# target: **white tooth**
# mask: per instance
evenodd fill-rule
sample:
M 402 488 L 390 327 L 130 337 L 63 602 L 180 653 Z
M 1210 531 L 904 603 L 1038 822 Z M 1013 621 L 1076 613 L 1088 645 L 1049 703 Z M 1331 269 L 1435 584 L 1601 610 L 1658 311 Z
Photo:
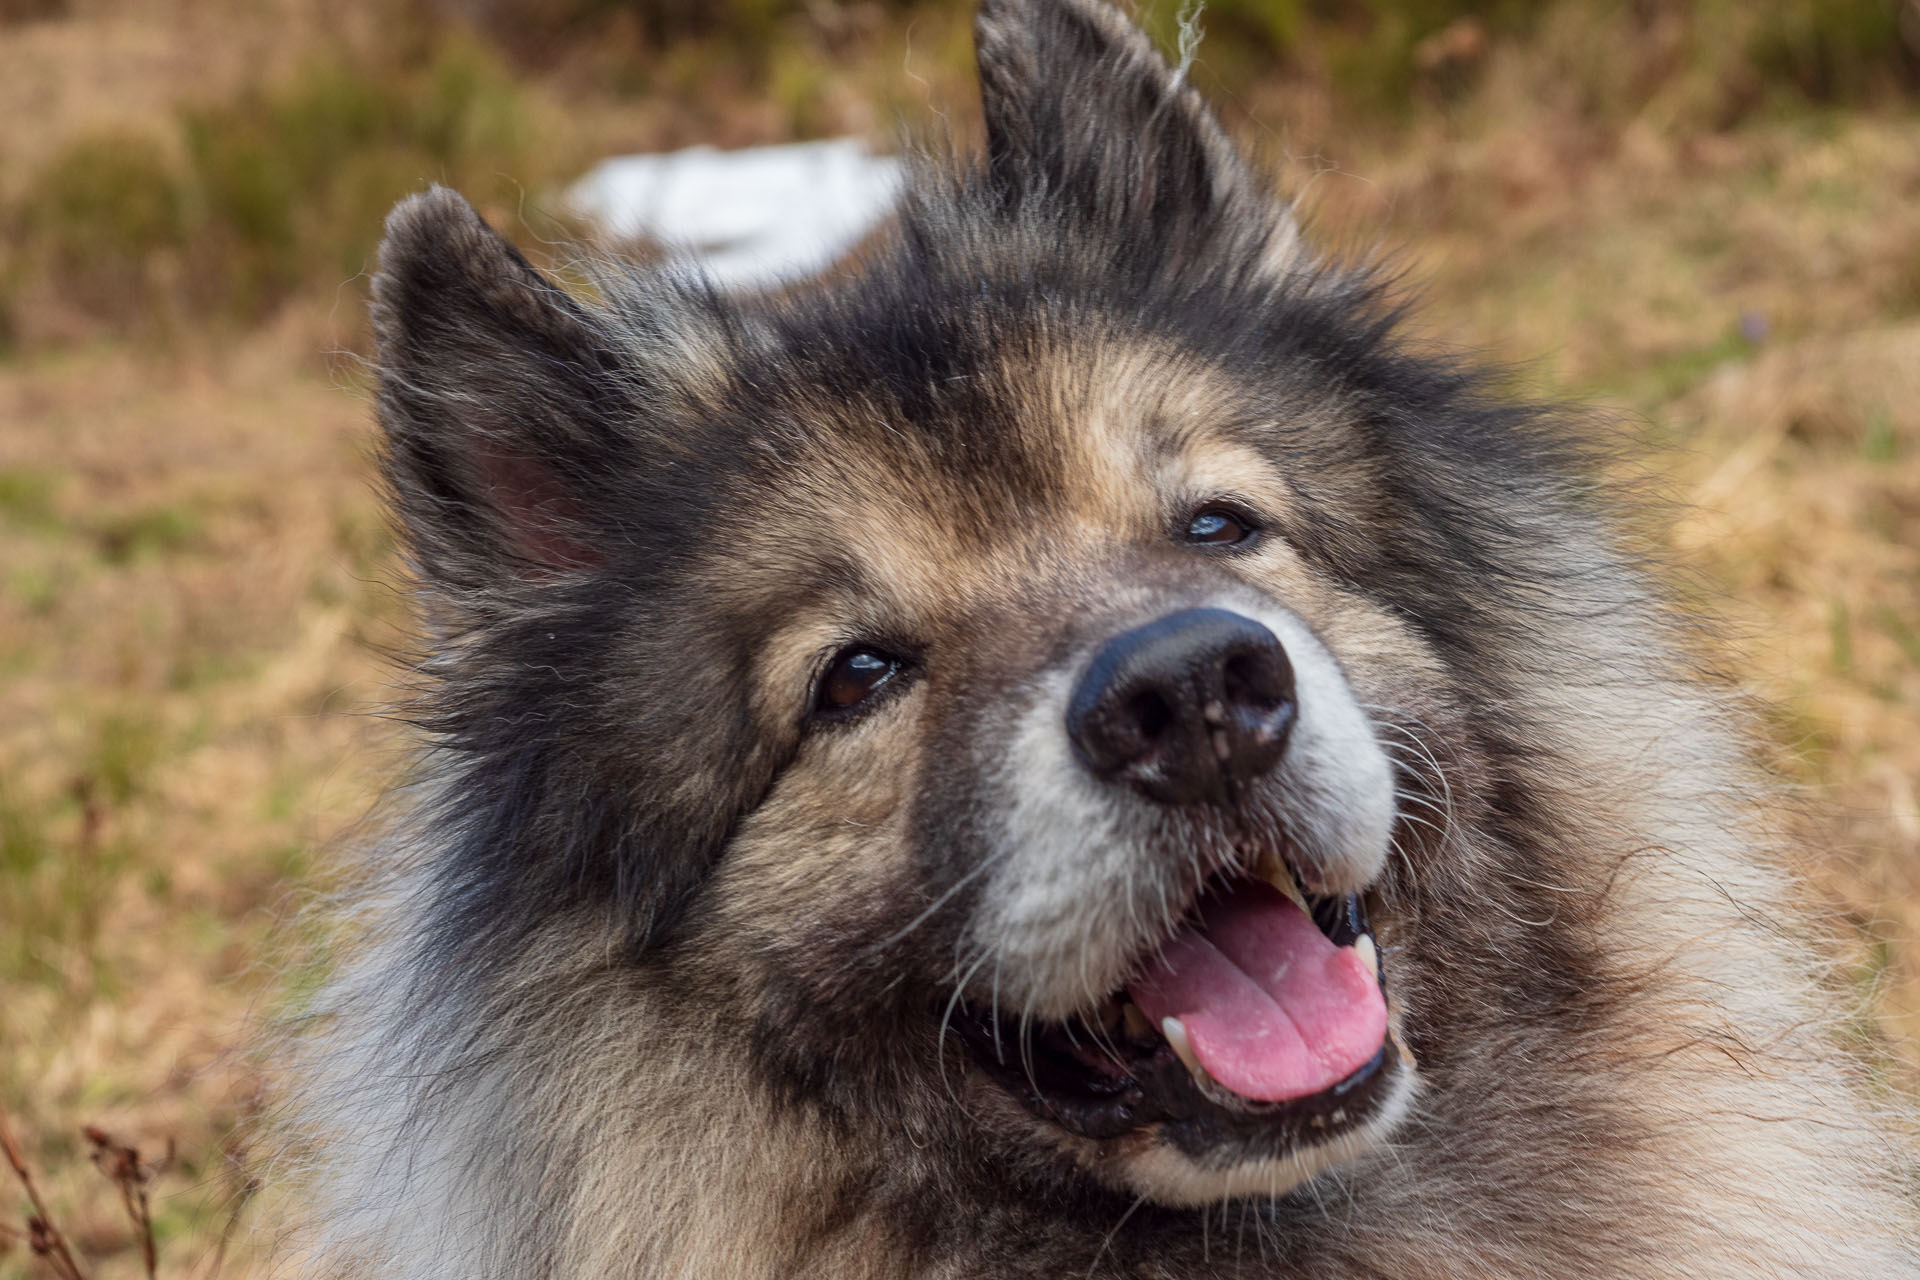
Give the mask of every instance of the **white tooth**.
M 1263 869 L 1264 878 L 1290 900 L 1310 915 L 1310 910 L 1291 870 L 1283 859 L 1270 853 L 1264 860 Z
M 1177 1018 L 1167 1017 L 1161 1021 L 1161 1031 L 1174 1051 L 1189 1071 L 1198 1075 L 1204 1072 L 1193 1051 L 1183 1025 Z
M 1376 946 L 1371 935 L 1362 934 L 1351 946 L 1353 951 L 1357 954 L 1377 982 L 1380 975 L 1379 963 Z
M 1150 1038 L 1152 1031 L 1152 1024 L 1135 1004 L 1130 1001 L 1123 1004 L 1122 1013 L 1124 1026 L 1129 1039 L 1144 1040 Z

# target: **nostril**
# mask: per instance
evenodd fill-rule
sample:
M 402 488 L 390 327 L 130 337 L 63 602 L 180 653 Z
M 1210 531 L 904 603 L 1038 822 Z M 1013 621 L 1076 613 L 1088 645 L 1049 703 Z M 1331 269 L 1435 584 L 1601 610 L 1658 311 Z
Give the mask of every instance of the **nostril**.
M 1139 693 L 1128 702 L 1126 710 L 1127 717 L 1140 736 L 1143 745 L 1151 745 L 1163 735 L 1176 719 L 1174 710 L 1158 691 L 1149 689 Z
M 1228 658 L 1223 667 L 1223 690 L 1228 706 L 1249 708 L 1258 711 L 1271 711 L 1292 700 L 1291 680 L 1283 677 L 1273 661 L 1265 654 L 1237 654 Z

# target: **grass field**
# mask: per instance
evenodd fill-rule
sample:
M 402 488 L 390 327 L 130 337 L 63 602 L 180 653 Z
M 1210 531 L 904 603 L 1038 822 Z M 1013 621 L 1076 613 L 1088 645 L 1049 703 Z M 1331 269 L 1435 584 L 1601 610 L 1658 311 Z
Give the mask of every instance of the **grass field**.
M 861 132 L 888 143 L 903 120 L 971 135 L 965 15 L 959 8 L 734 6 L 735 27 L 704 26 L 665 6 L 499 4 L 494 28 L 472 33 L 432 6 L 220 0 L 0 1 L 0 1102 L 87 1275 L 145 1273 L 117 1192 L 89 1159 L 88 1124 L 170 1162 L 151 1182 L 161 1276 L 207 1276 L 261 1166 L 244 1135 L 263 1093 L 245 1029 L 307 971 L 287 920 L 403 759 L 400 738 L 375 714 L 390 690 L 383 652 L 406 633 L 406 605 L 368 475 L 362 270 L 389 200 L 433 178 L 453 180 L 537 250 L 553 185 L 610 151 Z M 1898 1082 L 1920 1058 L 1920 100 L 1893 2 L 1605 5 L 1355 4 L 1351 21 L 1276 0 L 1218 5 L 1196 74 L 1242 135 L 1279 167 L 1325 239 L 1353 250 L 1392 245 L 1424 292 L 1427 333 L 1515 365 L 1524 385 L 1613 410 L 1635 441 L 1623 465 L 1673 500 L 1658 530 L 1687 598 L 1726 620 L 1725 661 L 1765 704 L 1766 751 L 1794 795 L 1816 890 L 1846 925 L 1863 1033 L 1875 1035 Z M 0 1278 L 53 1274 L 18 1235 L 25 1202 L 0 1189 Z M 274 1241 L 245 1211 L 221 1273 L 260 1274 Z

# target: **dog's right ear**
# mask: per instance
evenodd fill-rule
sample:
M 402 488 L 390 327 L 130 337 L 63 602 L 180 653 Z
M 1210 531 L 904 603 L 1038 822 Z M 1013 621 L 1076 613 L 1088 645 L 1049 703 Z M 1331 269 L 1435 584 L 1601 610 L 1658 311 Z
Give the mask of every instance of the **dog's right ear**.
M 455 192 L 437 187 L 402 202 L 389 217 L 373 289 L 385 471 L 411 553 L 429 588 L 459 598 L 509 583 L 589 572 L 600 564 L 606 530 L 597 527 L 596 489 L 633 461 L 631 371 L 625 373 L 587 310 L 542 275 Z

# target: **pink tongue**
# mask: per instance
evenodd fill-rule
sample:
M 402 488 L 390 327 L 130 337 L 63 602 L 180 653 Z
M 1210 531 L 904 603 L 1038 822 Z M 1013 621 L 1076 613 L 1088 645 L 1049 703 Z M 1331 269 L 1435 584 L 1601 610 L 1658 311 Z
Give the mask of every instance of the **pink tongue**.
M 1335 1085 L 1371 1060 L 1384 1043 L 1387 1015 L 1382 989 L 1353 948 L 1337 948 L 1299 907 L 1265 883 L 1245 882 L 1229 897 L 1209 904 L 1198 929 L 1183 929 L 1167 946 L 1151 971 L 1127 989 L 1132 1000 L 1157 1026 L 1168 1016 L 1182 1021 L 1195 1056 L 1213 1079 L 1233 1093 L 1256 1100 L 1280 1101 L 1313 1095 Z

